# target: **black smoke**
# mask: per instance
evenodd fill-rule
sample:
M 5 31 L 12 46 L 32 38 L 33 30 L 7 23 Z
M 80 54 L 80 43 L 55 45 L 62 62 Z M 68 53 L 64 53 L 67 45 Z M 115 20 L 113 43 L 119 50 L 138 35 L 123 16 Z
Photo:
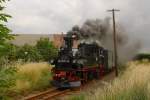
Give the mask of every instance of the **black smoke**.
M 79 26 L 77 25 L 73 26 L 71 30 L 67 34 L 74 33 L 78 34 L 79 41 L 82 42 L 88 43 L 95 42 L 107 49 L 111 51 L 113 51 L 113 31 L 111 22 L 110 18 L 109 18 L 102 19 L 90 19 L 84 22 L 83 25 Z M 140 43 L 135 39 L 129 37 L 127 32 L 119 25 L 117 25 L 116 29 L 117 33 L 117 37 L 118 53 L 118 59 L 120 63 L 124 63 L 132 59 L 138 51 L 140 48 Z

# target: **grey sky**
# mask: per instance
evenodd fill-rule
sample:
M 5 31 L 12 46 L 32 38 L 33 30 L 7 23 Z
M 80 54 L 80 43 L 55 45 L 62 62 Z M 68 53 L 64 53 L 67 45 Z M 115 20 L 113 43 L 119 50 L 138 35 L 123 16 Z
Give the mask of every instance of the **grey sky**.
M 6 11 L 13 16 L 13 18 L 9 20 L 9 24 L 8 25 L 13 31 L 13 33 L 30 33 L 34 34 L 38 33 L 39 34 L 50 33 L 54 33 L 67 32 L 72 26 L 77 24 L 81 25 L 86 19 L 97 18 L 103 18 L 112 15 L 109 13 L 105 11 L 108 9 L 117 8 L 121 10 L 119 13 L 116 13 L 116 18 L 119 23 L 123 26 L 124 26 L 127 32 L 131 37 L 136 37 L 140 39 L 144 45 L 144 50 L 149 52 L 150 48 L 149 44 L 150 42 L 150 38 L 149 34 L 150 30 L 150 12 L 149 14 L 150 5 L 149 7 L 150 1 L 148 0 L 42 0 L 11 0 L 11 1 L 7 3 L 7 7 Z

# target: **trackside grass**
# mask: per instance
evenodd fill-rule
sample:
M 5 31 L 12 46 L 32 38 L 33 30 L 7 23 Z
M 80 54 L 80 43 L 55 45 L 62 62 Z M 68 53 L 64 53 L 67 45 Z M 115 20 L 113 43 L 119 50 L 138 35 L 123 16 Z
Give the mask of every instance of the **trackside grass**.
M 88 92 L 84 93 L 81 95 L 77 96 L 73 96 L 70 98 L 68 99 L 73 100 L 150 100 L 150 62 L 146 61 L 148 60 L 143 60 L 145 61 L 139 62 L 137 61 L 128 63 L 127 66 L 128 67 L 124 73 L 119 77 L 112 81 L 114 82 L 110 83 L 107 84 L 103 86 L 105 87 L 100 87 L 94 90 L 93 91 L 92 93 Z
M 33 91 L 37 91 L 50 87 L 51 73 L 51 69 L 52 67 L 47 63 L 46 62 L 34 63 L 28 62 L 30 63 L 21 64 L 23 63 L 18 63 L 11 65 L 6 66 L 0 70 L 0 76 L 3 76 L 0 79 L 0 90 L 3 92 L 0 92 L 0 100 L 3 99 L 5 100 L 7 98 L 12 99 L 20 95 L 20 96 L 26 94 L 27 94 Z
M 44 62 L 40 63 L 33 63 L 25 64 L 21 66 L 18 67 L 17 75 L 15 76 L 17 76 L 16 85 L 14 88 L 15 88 L 15 90 L 20 92 L 23 91 L 27 91 L 34 90 L 49 86 L 51 76 L 50 69 L 50 65 L 46 63 L 42 63 Z

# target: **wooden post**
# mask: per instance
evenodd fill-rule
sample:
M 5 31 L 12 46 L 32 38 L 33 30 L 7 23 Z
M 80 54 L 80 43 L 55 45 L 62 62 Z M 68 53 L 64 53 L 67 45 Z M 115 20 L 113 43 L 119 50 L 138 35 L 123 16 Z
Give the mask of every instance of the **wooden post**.
M 115 20 L 115 11 L 119 11 L 121 10 L 111 9 L 113 10 L 108 10 L 108 12 L 112 12 L 113 22 L 113 34 L 114 46 L 114 50 L 115 60 L 114 58 L 115 62 L 114 65 L 115 63 L 115 73 L 117 77 L 118 75 L 118 61 L 117 48 L 117 40 L 116 31 L 116 27 L 115 23 L 116 25 Z

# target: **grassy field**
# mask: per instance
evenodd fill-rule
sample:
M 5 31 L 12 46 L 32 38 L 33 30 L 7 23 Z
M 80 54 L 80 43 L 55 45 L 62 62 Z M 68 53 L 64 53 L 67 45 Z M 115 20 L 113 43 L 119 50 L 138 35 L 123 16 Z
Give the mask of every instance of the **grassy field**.
M 20 95 L 28 94 L 29 93 L 33 91 L 40 90 L 50 87 L 51 73 L 50 71 L 52 67 L 47 63 L 43 62 L 39 63 L 25 63 L 27 64 L 16 63 L 12 65 L 8 65 L 1 69 L 0 76 L 2 76 L 0 79 L 0 92 L 1 90 L 0 96 L 0 100 L 3 99 L 12 99 Z M 3 77 L 3 80 L 2 78 Z
M 106 82 L 104 86 L 103 87 L 95 88 L 91 89 L 94 91 L 87 91 L 78 95 L 76 95 L 69 97 L 69 100 L 150 100 L 150 63 L 146 60 L 138 62 L 140 61 L 131 62 L 126 65 L 127 67 L 123 74 L 121 75 L 110 83 Z M 5 67 L 0 70 L 0 100 L 7 99 L 13 100 L 14 99 L 18 96 L 22 96 L 22 95 L 30 93 L 34 91 L 37 91 L 50 87 L 49 80 L 51 79 L 51 75 L 50 71 L 52 67 L 48 63 L 42 62 L 40 63 L 27 63 L 23 64 L 21 63 L 17 63 L 5 66 Z
M 119 77 L 112 81 L 112 83 L 108 83 L 103 86 L 105 87 L 100 87 L 96 89 L 94 89 L 92 93 L 87 91 L 87 92 L 80 94 L 82 95 L 71 96 L 70 100 L 150 100 L 150 62 L 149 62 L 146 60 L 139 62 L 137 61 L 128 63 L 127 66 L 128 67 L 124 73 Z

